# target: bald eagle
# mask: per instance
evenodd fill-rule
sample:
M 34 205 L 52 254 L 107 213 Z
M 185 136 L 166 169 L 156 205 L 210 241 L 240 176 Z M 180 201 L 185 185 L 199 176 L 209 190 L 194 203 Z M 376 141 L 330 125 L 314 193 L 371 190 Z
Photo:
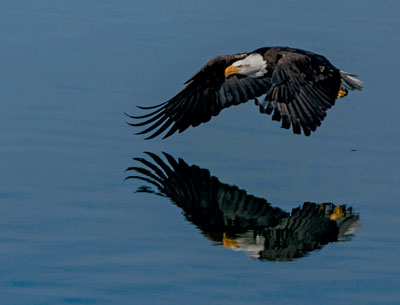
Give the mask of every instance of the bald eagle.
M 301 129 L 306 137 L 316 130 L 326 116 L 326 111 L 334 104 L 337 97 L 341 98 L 347 95 L 348 90 L 361 90 L 363 84 L 355 75 L 337 69 L 323 56 L 307 51 L 286 47 L 268 47 L 258 49 L 252 52 L 220 56 L 215 57 L 210 60 L 185 83 L 185 87 L 175 96 L 169 100 L 156 106 L 146 107 L 137 107 L 151 112 L 140 116 L 128 116 L 133 119 L 140 119 L 145 121 L 128 124 L 134 127 L 151 125 L 137 134 L 153 133 L 145 139 L 153 138 L 170 128 L 163 138 L 167 138 L 177 131 L 182 132 L 190 126 L 195 127 L 210 120 L 212 116 L 217 116 L 222 109 L 249 101 L 254 100 L 261 113 L 272 114 L 272 120 L 281 122 L 281 127 L 287 129 L 292 128 L 294 134 L 301 134 Z M 257 98 L 265 94 L 264 98 L 260 103 Z

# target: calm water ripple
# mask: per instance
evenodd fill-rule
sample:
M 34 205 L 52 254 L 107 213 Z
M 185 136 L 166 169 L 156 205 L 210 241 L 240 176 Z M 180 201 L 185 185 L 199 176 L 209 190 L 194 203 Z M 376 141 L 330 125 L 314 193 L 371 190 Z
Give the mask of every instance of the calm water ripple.
M 2 176 L 0 190 L 0 303 L 16 305 L 73 304 L 231 304 L 400 304 L 400 236 L 400 206 L 397 201 L 400 196 L 400 130 L 398 92 L 400 63 L 397 59 L 400 46 L 400 2 L 368 0 L 336 1 L 203 1 L 199 2 L 150 0 L 146 1 L 64 0 L 27 1 L 1 0 L 0 5 L 0 125 L 0 172 Z M 272 45 L 286 45 L 323 54 L 339 67 L 357 74 L 365 83 L 365 89 L 340 100 L 329 112 L 322 128 L 308 138 L 292 135 L 258 112 L 256 107 L 246 104 L 220 113 L 218 119 L 163 140 L 144 141 L 125 121 L 124 112 L 134 113 L 135 105 L 153 106 L 172 97 L 195 71 L 213 56 L 241 52 Z M 170 184 L 164 179 L 151 189 L 170 198 L 172 202 L 150 193 L 149 184 L 136 180 L 123 180 L 135 170 L 123 172 L 129 166 L 137 167 L 138 163 L 129 158 L 143 156 L 143 151 L 157 152 L 166 151 L 190 171 L 183 183 L 203 181 L 196 171 L 205 176 L 216 190 L 242 200 L 226 201 L 195 188 L 197 200 L 182 200 L 194 194 L 175 195 L 185 184 Z M 344 239 L 358 224 L 362 225 L 348 242 L 332 242 Z M 221 245 L 232 250 L 244 249 L 247 254 L 268 260 L 250 259 L 242 252 L 224 249 Z M 193 210 L 189 203 L 201 201 L 202 206 Z

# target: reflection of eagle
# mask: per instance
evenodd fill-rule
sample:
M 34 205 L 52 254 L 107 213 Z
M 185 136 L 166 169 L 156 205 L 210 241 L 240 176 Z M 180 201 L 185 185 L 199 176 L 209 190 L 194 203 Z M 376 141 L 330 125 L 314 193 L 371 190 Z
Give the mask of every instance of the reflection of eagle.
M 290 214 L 270 205 L 265 199 L 255 197 L 237 187 L 221 183 L 216 177 L 211 176 L 209 171 L 194 165 L 190 166 L 181 159 L 176 160 L 171 155 L 164 153 L 167 162 L 163 161 L 160 157 L 152 153 L 146 153 L 151 157 L 151 161 L 141 158 L 134 158 L 146 167 L 129 167 L 128 171 L 134 171 L 140 174 L 126 177 L 143 180 L 155 186 L 155 190 L 149 187 L 140 187 L 137 192 L 146 192 L 168 197 L 178 206 L 182 209 L 186 219 L 196 225 L 206 237 L 231 249 L 248 251 L 253 257 L 270 260 L 289 260 L 299 257 L 312 250 L 321 248 L 324 244 L 341 239 L 354 231 L 358 224 L 358 216 L 352 213 L 351 208 L 329 204 L 304 203 L 301 207 L 294 209 Z
M 139 108 L 153 111 L 145 115 L 139 116 L 130 116 L 134 119 L 147 119 L 143 122 L 129 124 L 133 126 L 151 125 L 138 134 L 153 132 L 148 138 L 153 138 L 170 128 L 164 137 L 168 137 L 177 131 L 182 132 L 190 126 L 197 126 L 210 120 L 212 116 L 217 116 L 221 110 L 254 99 L 259 107 L 261 113 L 273 114 L 271 119 L 282 122 L 280 127 L 288 129 L 292 126 L 294 134 L 300 134 L 302 129 L 303 133 L 307 136 L 318 127 L 326 116 L 326 112 L 335 102 L 336 98 L 346 96 L 349 90 L 361 90 L 362 82 L 354 75 L 338 70 L 323 56 L 302 50 L 284 47 L 270 47 L 259 49 L 249 53 L 220 56 L 215 57 L 209 61 L 193 76 L 186 83 L 184 89 L 171 99 L 166 102 L 156 106 Z M 265 98 L 260 104 L 256 98 L 266 94 Z

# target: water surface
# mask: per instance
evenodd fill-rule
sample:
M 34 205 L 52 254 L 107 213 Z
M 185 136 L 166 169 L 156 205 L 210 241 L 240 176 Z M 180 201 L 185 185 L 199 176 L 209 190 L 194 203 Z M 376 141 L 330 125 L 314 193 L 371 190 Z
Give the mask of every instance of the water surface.
M 330 3 L 315 1 L 231 1 L 227 2 L 147 1 L 19 1 L 3 0 L 0 4 L 1 158 L 0 221 L 0 299 L 2 304 L 361 304 L 400 304 L 399 235 L 400 133 L 398 93 L 399 10 L 398 1 L 337 1 Z M 212 56 L 247 51 L 270 45 L 284 45 L 311 50 L 325 55 L 339 68 L 359 75 L 365 83 L 365 90 L 351 94 L 330 110 L 321 128 L 309 138 L 293 135 L 263 115 L 250 103 L 224 111 L 210 122 L 164 140 L 145 141 L 126 125 L 123 112 L 136 113 L 135 105 L 154 105 L 172 97 L 193 73 Z M 361 227 L 349 242 L 327 243 L 321 250 L 311 251 L 304 257 L 288 262 L 260 261 L 215 245 L 181 215 L 181 210 L 167 199 L 151 194 L 133 193 L 143 182 L 125 181 L 125 169 L 136 164 L 131 158 L 143 156 L 143 151 L 166 152 L 209 171 L 223 183 L 237 186 L 287 212 L 307 201 L 352 206 L 360 216 Z

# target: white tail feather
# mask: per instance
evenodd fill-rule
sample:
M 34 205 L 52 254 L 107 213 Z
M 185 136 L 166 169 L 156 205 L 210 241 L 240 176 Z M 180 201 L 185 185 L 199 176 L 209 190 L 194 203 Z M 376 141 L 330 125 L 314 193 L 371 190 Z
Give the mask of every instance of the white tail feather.
M 357 78 L 357 75 L 352 74 L 342 71 L 340 71 L 341 79 L 341 85 L 347 89 L 352 90 L 361 90 L 363 87 L 363 82 Z

